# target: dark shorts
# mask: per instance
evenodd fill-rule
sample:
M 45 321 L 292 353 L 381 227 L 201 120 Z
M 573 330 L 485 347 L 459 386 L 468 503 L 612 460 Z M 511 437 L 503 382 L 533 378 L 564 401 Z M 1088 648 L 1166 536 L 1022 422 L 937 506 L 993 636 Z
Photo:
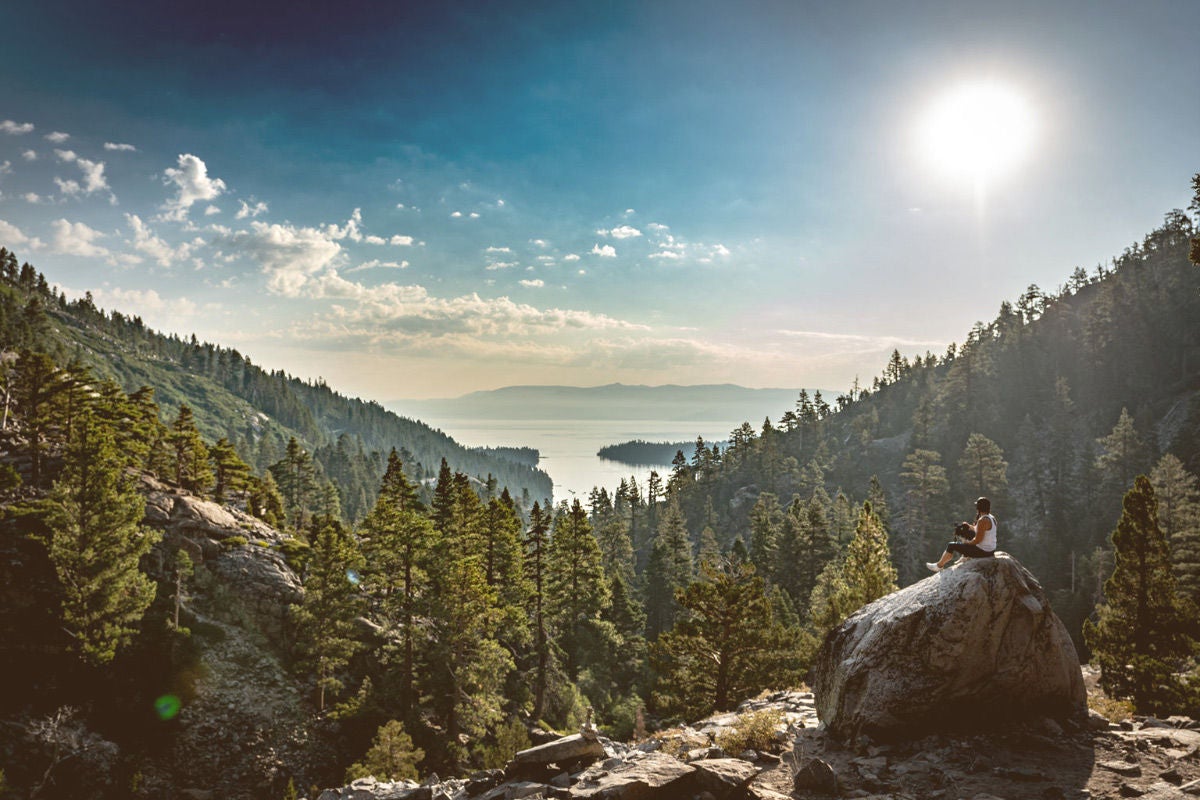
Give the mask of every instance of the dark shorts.
M 949 552 L 958 553 L 968 557 L 977 558 L 987 558 L 994 557 L 994 553 L 991 551 L 984 550 L 977 546 L 972 544 L 959 541 L 949 543 L 946 549 Z

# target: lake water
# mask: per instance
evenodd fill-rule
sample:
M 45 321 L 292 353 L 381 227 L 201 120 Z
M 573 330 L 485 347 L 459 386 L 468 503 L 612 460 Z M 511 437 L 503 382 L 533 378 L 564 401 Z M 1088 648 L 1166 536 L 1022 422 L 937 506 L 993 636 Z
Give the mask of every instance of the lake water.
M 707 442 L 727 440 L 732 430 L 742 424 L 743 420 L 724 422 L 702 421 L 630 421 L 595 419 L 539 421 L 531 420 L 430 419 L 426 417 L 423 422 L 440 429 L 465 446 L 495 447 L 502 446 L 523 446 L 537 449 L 541 456 L 539 467 L 550 475 L 554 483 L 554 502 L 578 498 L 585 503 L 592 487 L 601 486 L 614 492 L 622 478 L 636 477 L 640 490 L 645 492 L 648 476 L 653 469 L 665 480 L 671 471 L 670 466 L 637 467 L 599 458 L 596 453 L 603 446 L 638 439 L 654 442 L 693 442 L 698 434 Z

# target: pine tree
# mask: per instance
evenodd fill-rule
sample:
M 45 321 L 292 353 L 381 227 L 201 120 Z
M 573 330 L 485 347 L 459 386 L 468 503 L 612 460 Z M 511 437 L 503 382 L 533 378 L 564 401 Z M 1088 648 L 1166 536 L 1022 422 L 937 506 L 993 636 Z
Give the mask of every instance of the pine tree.
M 971 502 L 979 496 L 987 496 L 992 500 L 994 505 L 999 505 L 1007 488 L 1007 468 L 1002 449 L 994 442 L 982 434 L 972 433 L 968 438 L 967 443 L 958 463 L 960 481 L 967 484 L 968 488 L 966 494 Z
M 214 481 L 213 486 L 213 497 L 216 502 L 223 503 L 228 495 L 236 495 L 246 490 L 251 473 L 249 465 L 243 461 L 227 438 L 221 437 L 209 450 Z
M 524 608 L 529 589 L 523 570 L 522 524 L 511 496 L 506 487 L 500 495 L 489 500 L 483 513 L 482 532 L 484 567 L 487 582 L 495 591 L 502 643 L 513 649 L 528 643 L 529 627 Z
M 68 449 L 63 473 L 50 493 L 46 523 L 50 530 L 49 555 L 63 590 L 63 626 L 72 635 L 84 660 L 95 665 L 111 662 L 119 649 L 131 641 L 144 614 L 156 595 L 156 584 L 139 570 L 140 559 L 149 552 L 159 536 L 139 526 L 145 511 L 145 502 L 125 472 L 124 458 L 116 450 L 112 434 L 87 413 L 79 421 Z
M 1196 476 L 1184 469 L 1182 462 L 1175 455 L 1167 454 L 1161 458 L 1151 474 L 1151 482 L 1158 500 L 1158 517 L 1161 529 L 1170 547 L 1170 556 L 1180 592 L 1193 603 L 1200 606 L 1200 487 Z
M 305 527 L 312 509 L 318 487 L 315 467 L 308 451 L 303 448 L 295 437 L 291 437 L 288 441 L 284 458 L 270 467 L 270 472 L 274 478 L 280 494 L 284 500 L 288 523 L 297 530 Z
M 1188 621 L 1177 596 L 1168 547 L 1157 519 L 1157 499 L 1148 478 L 1138 475 L 1132 489 L 1124 496 L 1122 516 L 1112 537 L 1116 565 L 1105 586 L 1105 602 L 1096 608 L 1097 619 L 1085 621 L 1084 636 L 1101 668 L 1101 686 L 1113 697 L 1131 699 L 1138 713 L 1157 714 L 1179 710 L 1186 690 L 1174 673 L 1196 645 L 1186 634 Z
M 363 777 L 373 777 L 379 781 L 392 782 L 418 779 L 417 764 L 426 756 L 422 749 L 414 746 L 411 736 L 406 732 L 402 721 L 392 720 L 379 728 L 369 748 L 360 762 L 356 762 L 347 769 L 345 779 L 348 783 Z
M 860 513 L 856 530 L 843 559 L 830 561 L 820 575 L 810 598 L 810 621 L 819 640 L 827 632 L 861 607 L 896 590 L 896 571 L 891 562 L 886 529 L 874 512 L 870 503 L 866 501 Z
M 389 677 L 397 685 L 398 707 L 401 719 L 413 722 L 416 704 L 416 679 L 417 657 L 422 635 L 416 623 L 429 590 L 429 578 L 425 567 L 436 541 L 433 525 L 420 511 L 414 487 L 405 478 L 399 457 L 393 449 L 374 505 L 358 530 L 364 559 L 362 575 L 364 590 L 378 602 L 384 618 L 398 631 L 401 664 Z
M 555 520 L 547 555 L 547 580 L 546 589 L 547 611 L 563 652 L 568 676 L 574 679 L 585 659 L 585 650 L 595 624 L 610 601 L 600 550 L 583 507 L 577 498 L 570 507 L 561 511 Z
M 431 588 L 426 620 L 429 630 L 428 643 L 418 675 L 422 691 L 429 699 L 428 709 L 433 721 L 443 732 L 444 751 L 436 755 L 436 760 L 452 770 L 460 769 L 468 757 L 460 738 L 478 739 L 502 719 L 502 688 L 513 665 L 510 655 L 495 639 L 498 624 L 495 591 L 487 584 L 482 555 L 461 550 L 461 537 L 442 535 L 430 564 Z
M 750 531 L 749 556 L 757 571 L 765 580 L 772 581 L 783 525 L 783 511 L 780 506 L 776 494 L 764 492 L 759 495 L 750 514 Z
M 693 568 L 690 543 L 682 512 L 677 498 L 673 496 L 668 501 L 659 518 L 659 525 L 653 542 L 645 576 L 647 624 L 647 635 L 651 640 L 672 627 L 678 612 L 676 590 L 684 589 L 691 581 Z
M 683 613 L 672 630 L 662 634 L 653 646 L 652 664 L 660 677 L 654 696 L 661 712 L 693 719 L 717 711 L 728 710 L 764 689 L 795 676 L 794 664 L 790 664 L 784 630 L 776 621 L 762 581 L 751 564 L 726 561 L 719 565 L 702 563 L 700 579 L 678 594 Z
M 543 511 L 536 500 L 530 512 L 529 524 L 524 543 L 526 576 L 531 588 L 528 598 L 529 615 L 533 630 L 533 654 L 536 660 L 533 677 L 533 692 L 534 698 L 533 715 L 535 719 L 541 719 L 545 710 L 545 698 L 548 679 L 550 652 L 545 606 L 547 585 L 546 581 L 548 537 L 551 522 L 548 514 Z
M 1116 486 L 1123 488 L 1129 486 L 1134 476 L 1144 463 L 1147 447 L 1136 430 L 1133 419 L 1126 408 L 1122 408 L 1120 416 L 1110 434 L 1097 440 L 1103 452 L 1096 458 L 1096 466 L 1109 477 Z
M 30 483 L 35 486 L 40 484 L 42 477 L 42 456 L 45 445 L 52 435 L 54 422 L 60 418 L 59 401 L 64 388 L 64 376 L 47 354 L 25 350 L 21 352 L 17 365 L 14 399 L 28 440 L 27 450 L 30 458 Z
M 314 679 L 317 691 L 317 710 L 324 712 L 328 700 L 336 698 L 344 688 L 344 671 L 353 655 L 363 646 L 354 635 L 354 619 L 363 612 L 363 602 L 355 576 L 361 568 L 361 557 L 351 538 L 336 520 L 316 518 L 317 530 L 313 538 L 311 555 L 304 581 L 304 597 L 302 603 L 291 608 L 301 664 Z
M 949 490 L 950 486 L 945 469 L 940 463 L 941 457 L 936 451 L 924 450 L 915 450 L 905 460 L 901 468 L 901 478 L 906 490 L 904 497 L 904 511 L 900 519 L 904 529 L 898 554 L 898 561 L 904 581 L 909 584 L 918 578 L 922 553 L 930 552 L 938 546 L 942 537 L 938 537 L 933 524 L 934 517 L 941 508 L 941 501 Z
M 169 439 L 174 458 L 174 479 L 179 486 L 200 494 L 204 494 L 212 483 L 213 477 L 209 462 L 209 454 L 195 424 L 193 412 L 187 404 L 182 404 L 176 418 L 171 425 Z

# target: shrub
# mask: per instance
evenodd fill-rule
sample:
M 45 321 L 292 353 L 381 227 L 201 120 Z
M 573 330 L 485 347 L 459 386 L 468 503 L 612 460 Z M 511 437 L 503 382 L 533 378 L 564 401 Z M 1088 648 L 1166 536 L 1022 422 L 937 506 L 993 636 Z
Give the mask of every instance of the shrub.
M 380 727 L 377 732 L 372 744 L 361 761 L 355 763 L 347 769 L 345 780 L 349 783 L 356 779 L 371 776 L 381 781 L 414 780 L 418 777 L 416 764 L 424 758 L 424 751 L 420 748 L 414 747 L 411 737 L 405 730 L 402 722 L 393 720 Z
M 716 742 L 726 753 L 735 754 L 748 750 L 767 751 L 776 746 L 775 732 L 777 727 L 783 720 L 783 712 L 777 709 L 764 709 L 739 716 L 736 726 L 726 730 L 718 735 Z

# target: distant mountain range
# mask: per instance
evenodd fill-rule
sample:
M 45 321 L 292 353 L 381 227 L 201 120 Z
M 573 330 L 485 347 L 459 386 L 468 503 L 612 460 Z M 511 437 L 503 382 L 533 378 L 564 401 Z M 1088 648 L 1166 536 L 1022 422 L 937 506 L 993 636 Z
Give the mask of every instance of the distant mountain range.
M 386 406 L 403 416 L 431 420 L 486 418 L 500 420 L 559 420 L 580 419 L 710 421 L 749 421 L 758 426 L 767 415 L 776 421 L 786 410 L 794 408 L 800 390 L 787 388 L 749 388 L 731 384 L 681 386 L 677 385 L 646 386 L 614 383 L 595 387 L 540 385 L 514 386 L 470 393 L 457 398 L 391 401 Z M 835 393 L 823 392 L 829 403 Z

